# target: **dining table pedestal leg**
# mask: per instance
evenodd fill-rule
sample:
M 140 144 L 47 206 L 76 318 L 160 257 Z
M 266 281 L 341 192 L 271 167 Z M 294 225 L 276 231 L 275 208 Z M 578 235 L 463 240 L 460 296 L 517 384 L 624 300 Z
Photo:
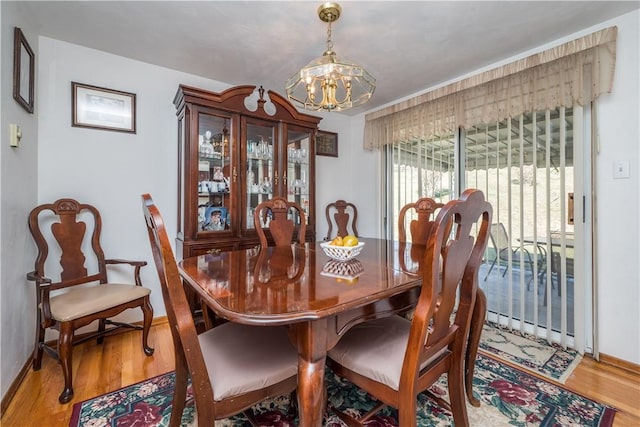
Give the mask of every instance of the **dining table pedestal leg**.
M 304 322 L 297 324 L 291 325 L 292 337 L 295 341 L 298 352 L 298 384 L 297 393 L 298 397 L 299 425 L 303 427 L 322 427 L 326 403 L 326 388 L 324 378 L 327 347 L 326 318 L 321 320 Z

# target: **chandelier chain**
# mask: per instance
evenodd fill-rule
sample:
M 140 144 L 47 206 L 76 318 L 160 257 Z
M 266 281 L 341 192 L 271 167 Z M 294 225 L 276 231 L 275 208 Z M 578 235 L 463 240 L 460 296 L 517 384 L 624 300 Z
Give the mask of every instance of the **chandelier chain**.
M 331 39 L 332 37 L 332 28 L 331 21 L 328 22 L 327 35 L 327 49 L 328 51 L 332 51 L 333 49 L 333 44 Z

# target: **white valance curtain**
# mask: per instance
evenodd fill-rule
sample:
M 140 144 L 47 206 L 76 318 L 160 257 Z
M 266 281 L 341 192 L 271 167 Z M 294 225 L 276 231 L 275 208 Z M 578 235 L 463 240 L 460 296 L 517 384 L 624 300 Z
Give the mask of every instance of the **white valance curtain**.
M 482 73 L 366 115 L 365 119 L 364 146 L 368 149 L 380 148 L 385 144 L 409 141 L 415 138 L 428 138 L 452 133 L 459 127 L 465 128 L 482 123 L 491 123 L 528 112 L 549 110 L 562 106 L 583 105 L 598 98 L 603 93 L 611 93 L 615 66 L 617 27 L 611 27 L 491 70 Z

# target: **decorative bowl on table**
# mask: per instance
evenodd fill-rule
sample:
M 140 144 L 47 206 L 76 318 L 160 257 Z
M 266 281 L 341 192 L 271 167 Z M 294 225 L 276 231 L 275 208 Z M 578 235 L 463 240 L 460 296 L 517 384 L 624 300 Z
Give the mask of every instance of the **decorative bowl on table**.
M 324 242 L 319 245 L 323 248 L 326 255 L 331 258 L 338 261 L 347 261 L 352 259 L 359 255 L 361 251 L 364 246 L 364 242 L 360 242 L 354 246 L 341 246 L 331 245 L 330 242 Z

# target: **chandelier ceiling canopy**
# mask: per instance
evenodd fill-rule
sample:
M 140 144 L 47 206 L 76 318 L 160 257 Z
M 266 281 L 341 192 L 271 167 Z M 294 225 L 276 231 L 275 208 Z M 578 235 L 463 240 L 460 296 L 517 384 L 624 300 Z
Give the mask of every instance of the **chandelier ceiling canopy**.
M 330 111 L 342 111 L 363 104 L 372 96 L 376 86 L 376 80 L 361 66 L 352 61 L 343 58 L 339 58 L 333 50 L 333 44 L 331 38 L 331 24 L 339 19 L 342 10 L 340 6 L 333 2 L 327 2 L 318 7 L 318 15 L 320 19 L 328 24 L 327 33 L 327 48 L 323 55 L 313 60 L 287 80 L 285 91 L 288 99 L 298 107 L 315 111 L 323 110 Z

